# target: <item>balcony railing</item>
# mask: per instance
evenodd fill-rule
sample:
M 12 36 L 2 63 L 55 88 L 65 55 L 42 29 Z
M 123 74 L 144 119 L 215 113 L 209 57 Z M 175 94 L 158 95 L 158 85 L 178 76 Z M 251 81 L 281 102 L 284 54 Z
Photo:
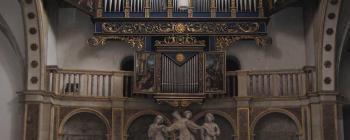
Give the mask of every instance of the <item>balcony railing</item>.
M 68 96 L 98 97 L 125 96 L 131 96 L 131 92 L 132 86 L 123 84 L 125 83 L 132 84 L 132 72 L 122 71 L 115 72 L 93 71 L 71 70 L 65 70 L 54 68 L 47 68 L 47 91 L 53 93 L 57 95 Z
M 238 78 L 232 83 L 236 85 L 231 85 L 231 87 L 239 87 L 236 89 L 231 89 L 237 91 L 236 95 L 241 97 L 245 96 L 256 97 L 291 97 L 306 96 L 307 93 L 311 93 L 315 91 L 315 77 L 316 79 L 314 68 L 310 67 L 301 70 L 291 70 L 269 71 L 244 71 L 228 72 L 228 76 L 232 76 Z M 235 92 L 229 90 L 227 92 Z
M 315 73 L 314 68 L 306 68 L 302 70 L 291 70 L 269 71 L 228 71 L 226 81 L 227 86 L 226 95 L 210 95 L 210 97 L 255 97 L 295 97 L 304 96 L 308 93 L 314 92 L 315 88 Z M 132 79 L 133 72 L 121 71 L 115 72 L 93 71 L 71 70 L 65 70 L 49 67 L 47 68 L 47 91 L 56 95 L 65 96 L 94 97 L 133 97 L 133 77 Z

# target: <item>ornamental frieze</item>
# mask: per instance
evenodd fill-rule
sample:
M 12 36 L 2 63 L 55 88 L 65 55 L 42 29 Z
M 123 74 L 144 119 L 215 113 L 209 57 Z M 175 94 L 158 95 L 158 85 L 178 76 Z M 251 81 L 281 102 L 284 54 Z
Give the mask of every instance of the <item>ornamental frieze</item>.
M 102 26 L 101 31 L 96 31 L 100 33 L 111 34 L 119 34 L 117 35 L 124 34 L 211 34 L 215 35 L 224 34 L 245 34 L 262 33 L 266 32 L 264 30 L 258 22 L 120 22 L 110 23 L 106 22 L 99 25 Z

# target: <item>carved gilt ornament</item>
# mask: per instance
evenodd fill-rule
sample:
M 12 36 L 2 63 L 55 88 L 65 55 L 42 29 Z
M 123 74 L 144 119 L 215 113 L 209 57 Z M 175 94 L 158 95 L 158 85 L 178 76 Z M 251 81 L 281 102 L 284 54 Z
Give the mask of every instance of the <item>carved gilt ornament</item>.
M 240 40 L 255 40 L 257 46 L 263 47 L 267 47 L 271 45 L 272 43 L 272 39 L 270 37 L 266 36 L 220 36 L 216 38 L 216 44 L 217 48 L 222 49 L 227 48 L 233 45 L 239 41 Z
M 252 22 L 215 22 L 217 23 L 209 22 L 178 22 L 180 23 L 172 22 L 121 22 L 119 23 L 102 23 L 102 33 L 106 33 L 111 34 L 115 33 L 120 34 L 177 34 L 233 34 L 256 33 L 260 31 L 260 25 L 256 22 L 250 23 Z
M 107 40 L 118 40 L 127 42 L 131 47 L 135 48 L 140 49 L 144 48 L 145 44 L 144 41 L 144 37 L 127 37 L 109 36 L 94 36 L 90 38 L 89 38 L 87 42 L 90 47 L 102 47 L 107 44 L 106 43 Z
M 169 36 L 171 37 L 166 37 L 162 40 L 156 40 L 155 42 L 155 46 L 158 47 L 175 46 L 175 47 L 182 46 L 200 46 L 205 47 L 206 45 L 206 44 L 205 40 L 198 40 L 194 37 L 186 36 Z

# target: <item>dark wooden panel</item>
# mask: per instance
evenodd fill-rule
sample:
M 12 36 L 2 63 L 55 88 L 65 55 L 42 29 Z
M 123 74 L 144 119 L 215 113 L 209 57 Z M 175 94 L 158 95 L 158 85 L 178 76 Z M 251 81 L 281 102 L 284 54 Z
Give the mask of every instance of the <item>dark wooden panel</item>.
M 40 105 L 38 104 L 28 104 L 27 107 L 26 130 L 26 140 L 38 140 L 38 135 L 39 123 L 39 119 Z
M 324 109 L 322 110 L 323 116 L 323 124 L 324 140 L 336 140 L 336 134 L 335 113 L 335 104 L 324 104 L 322 108 Z
M 248 120 L 249 114 L 249 109 L 238 109 L 238 120 L 239 138 L 241 140 L 248 140 L 249 138 L 248 132 L 249 128 L 249 118 Z
M 113 119 L 112 123 L 113 122 L 112 126 L 113 134 L 112 134 L 114 139 L 112 140 L 118 140 L 122 139 L 123 121 L 122 123 L 123 117 L 123 111 L 118 109 L 114 109 L 116 110 L 113 110 Z

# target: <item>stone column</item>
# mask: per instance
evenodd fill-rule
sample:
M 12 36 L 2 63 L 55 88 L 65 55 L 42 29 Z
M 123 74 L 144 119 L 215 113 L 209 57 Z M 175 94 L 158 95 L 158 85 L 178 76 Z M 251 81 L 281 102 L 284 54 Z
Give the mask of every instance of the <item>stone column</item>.
M 125 130 L 126 131 L 124 128 L 124 110 L 121 108 L 113 108 L 112 117 L 112 131 L 113 129 L 112 136 L 112 140 L 126 140 L 125 136 L 123 135 L 127 133 L 123 131 Z
M 238 98 L 237 101 L 237 127 L 238 131 L 237 132 L 238 140 L 250 140 L 251 133 L 250 132 L 250 117 L 249 98 Z

